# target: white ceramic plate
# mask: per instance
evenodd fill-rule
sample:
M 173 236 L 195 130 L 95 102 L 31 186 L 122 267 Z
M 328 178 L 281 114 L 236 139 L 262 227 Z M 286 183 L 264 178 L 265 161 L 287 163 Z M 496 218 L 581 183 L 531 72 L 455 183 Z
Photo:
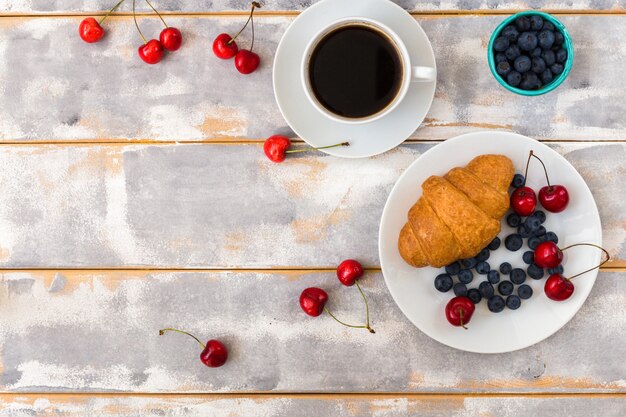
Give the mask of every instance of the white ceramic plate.
M 549 300 L 543 290 L 546 278 L 536 281 L 527 276 L 526 283 L 532 287 L 534 294 L 529 300 L 523 300 L 520 308 L 514 311 L 507 309 L 500 313 L 490 313 L 484 300 L 478 304 L 467 330 L 452 326 L 447 321 L 444 314 L 445 305 L 454 296 L 453 292 L 441 293 L 434 288 L 433 280 L 443 269 L 429 268 L 413 268 L 404 262 L 397 248 L 399 232 L 407 220 L 407 211 L 421 195 L 421 183 L 431 175 L 443 175 L 454 166 L 464 166 L 475 156 L 488 153 L 503 154 L 512 159 L 517 172 L 523 173 L 528 155 L 531 149 L 545 161 L 552 183 L 567 186 L 571 201 L 564 212 L 557 214 L 547 212 L 546 229 L 558 234 L 560 247 L 576 243 L 585 242 L 601 245 L 602 233 L 599 215 L 593 196 L 583 179 L 567 160 L 550 148 L 525 136 L 503 132 L 478 132 L 459 136 L 447 140 L 421 155 L 399 178 L 389 196 L 383 212 L 379 235 L 379 252 L 385 281 L 395 301 L 406 316 L 422 331 L 439 342 L 458 349 L 480 353 L 501 353 L 525 348 L 541 341 L 553 334 L 568 322 L 580 308 L 589 294 L 597 276 L 597 269 L 576 279 L 574 292 L 570 299 L 560 302 Z M 601 252 L 590 247 L 580 247 L 565 252 L 564 266 L 567 277 L 598 264 L 601 259 Z M 500 236 L 503 244 L 487 261 L 496 270 L 502 262 L 508 261 L 514 267 L 526 268 L 521 255 L 529 249 L 525 244 L 517 253 L 504 249 L 504 237 L 513 232 L 503 218 Z M 536 161 L 531 163 L 527 184 L 537 192 L 545 183 L 544 174 L 540 164 Z M 474 273 L 474 279 L 468 288 L 476 288 L 486 277 Z
M 322 151 L 332 155 L 352 158 L 367 157 L 382 153 L 396 147 L 412 134 L 422 122 L 428 111 L 433 100 L 436 82 L 413 82 L 403 101 L 391 112 L 378 120 L 358 125 L 351 125 L 333 121 L 320 113 L 307 99 L 301 81 L 301 64 L 306 46 L 312 37 L 325 26 L 339 19 L 354 16 L 363 16 L 377 20 L 391 28 L 404 42 L 410 55 L 412 65 L 436 67 L 434 54 L 428 38 L 415 19 L 397 5 L 387 0 L 324 0 L 310 7 L 296 18 L 283 36 L 279 45 L 274 59 L 273 76 L 274 93 L 281 113 L 294 132 L 313 147 L 330 145 L 348 140 L 352 146 L 328 149 Z

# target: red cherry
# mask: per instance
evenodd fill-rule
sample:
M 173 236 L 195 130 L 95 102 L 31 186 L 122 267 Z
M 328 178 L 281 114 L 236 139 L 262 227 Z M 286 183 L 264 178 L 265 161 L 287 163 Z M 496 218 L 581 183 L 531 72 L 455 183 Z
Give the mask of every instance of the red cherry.
M 231 36 L 225 33 L 220 33 L 215 39 L 212 46 L 213 52 L 218 58 L 225 59 L 229 59 L 233 57 L 237 54 L 238 50 L 237 43 L 233 40 Z
M 510 203 L 512 210 L 519 215 L 525 217 L 531 215 L 535 211 L 537 199 L 535 193 L 531 188 L 526 186 L 522 186 L 514 190 L 512 194 L 511 193 Z
M 556 301 L 562 301 L 568 299 L 573 293 L 575 288 L 571 280 L 565 278 L 560 274 L 552 274 L 547 280 L 544 287 L 544 291 L 549 298 Z
M 152 39 L 138 48 L 139 55 L 143 61 L 149 64 L 156 64 L 162 59 L 163 55 L 163 47 L 161 43 L 156 39 Z
M 91 17 L 87 17 L 80 23 L 79 28 L 79 35 L 85 42 L 89 43 L 93 43 L 97 42 L 104 36 L 105 32 L 104 30 L 96 20 L 95 18 Z
M 301 294 L 299 300 L 300 305 L 303 311 L 307 314 L 313 317 L 319 316 L 324 310 L 324 308 L 328 300 L 328 294 L 323 290 L 319 288 L 315 287 L 305 288 Z
M 446 317 L 450 324 L 454 326 L 460 326 L 466 329 L 465 325 L 470 321 L 475 308 L 475 305 L 468 297 L 458 296 L 451 299 L 446 306 L 445 311 Z
M 563 253 L 554 242 L 550 241 L 546 241 L 540 243 L 536 248 L 534 252 L 534 263 L 538 266 L 545 269 L 548 268 L 555 268 L 560 265 L 563 259 Z
M 541 188 L 538 194 L 541 205 L 547 210 L 554 213 L 562 212 L 567 206 L 569 202 L 569 196 L 566 188 L 561 185 L 551 185 L 549 186 L 545 186 Z
M 219 367 L 225 364 L 226 360 L 227 362 L 228 354 L 227 349 L 223 343 L 218 340 L 209 340 L 206 345 L 204 349 L 200 354 L 200 360 L 208 367 Z
M 240 50 L 235 56 L 235 66 L 241 74 L 250 74 L 256 70 L 260 63 L 260 57 L 255 53 L 248 50 Z
M 339 280 L 342 284 L 346 286 L 350 286 L 354 285 L 357 280 L 362 277 L 364 272 L 363 268 L 359 262 L 355 260 L 350 259 L 342 261 L 337 268 L 336 274 Z
M 179 49 L 182 43 L 182 34 L 177 28 L 173 27 L 167 27 L 161 31 L 159 39 L 163 47 L 164 48 L 169 51 L 175 51 Z
M 284 161 L 286 156 L 286 151 L 290 148 L 291 144 L 290 140 L 286 137 L 281 135 L 274 135 L 265 140 L 263 148 L 265 154 L 272 162 L 279 163 Z

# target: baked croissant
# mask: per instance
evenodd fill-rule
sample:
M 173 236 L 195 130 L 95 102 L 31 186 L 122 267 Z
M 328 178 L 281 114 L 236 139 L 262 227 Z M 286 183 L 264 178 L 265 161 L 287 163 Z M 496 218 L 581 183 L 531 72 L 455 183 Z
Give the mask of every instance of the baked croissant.
M 466 167 L 452 169 L 442 177 L 432 175 L 422 185 L 422 195 L 408 212 L 408 221 L 401 230 L 398 242 L 398 247 L 401 255 L 406 262 L 415 267 L 431 266 L 440 267 L 447 265 L 459 259 L 474 257 L 495 238 L 500 231 L 500 220 L 509 207 L 508 188 L 514 174 L 514 168 L 510 159 L 502 155 L 481 155 L 471 160 Z

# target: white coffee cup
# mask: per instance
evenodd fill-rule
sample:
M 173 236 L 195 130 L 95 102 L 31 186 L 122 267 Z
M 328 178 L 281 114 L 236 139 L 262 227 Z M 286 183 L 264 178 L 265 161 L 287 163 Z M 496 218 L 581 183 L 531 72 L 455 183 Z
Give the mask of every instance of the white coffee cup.
M 431 82 L 436 80 L 436 68 L 421 66 L 412 66 L 409 54 L 403 42 L 397 34 L 387 26 L 378 21 L 363 17 L 350 17 L 337 20 L 326 26 L 317 33 L 306 46 L 301 65 L 301 78 L 306 96 L 313 106 L 320 112 L 332 120 L 349 124 L 359 124 L 371 122 L 380 118 L 391 112 L 404 99 L 412 82 Z M 402 67 L 402 79 L 397 94 L 389 104 L 381 110 L 374 114 L 359 118 L 349 118 L 334 113 L 327 109 L 317 100 L 311 86 L 309 70 L 310 59 L 318 44 L 327 34 L 343 26 L 353 26 L 351 25 L 367 26 L 385 36 L 395 48 L 400 58 Z

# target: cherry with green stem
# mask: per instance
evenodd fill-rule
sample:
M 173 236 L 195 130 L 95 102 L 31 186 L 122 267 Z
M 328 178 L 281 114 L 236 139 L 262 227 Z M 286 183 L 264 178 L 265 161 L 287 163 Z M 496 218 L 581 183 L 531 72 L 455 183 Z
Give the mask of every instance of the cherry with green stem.
M 205 346 L 197 337 L 190 333 L 185 331 L 173 328 L 166 328 L 159 330 L 159 335 L 163 335 L 168 331 L 184 334 L 196 340 L 201 345 L 203 349 L 200 355 L 200 361 L 208 367 L 220 367 L 227 361 L 228 355 L 227 349 L 221 341 L 213 339 L 208 341 Z
M 144 43 L 138 49 L 138 53 L 141 59 L 145 62 L 149 64 L 155 64 L 161 61 L 163 54 L 163 46 L 159 40 L 153 39 L 147 41 L 140 28 L 137 21 L 136 16 L 136 0 L 133 0 L 132 9 L 133 7 L 133 17 L 135 25 Z
M 162 16 L 149 0 L 145 0 L 150 7 L 158 16 L 166 28 L 161 31 L 159 39 L 164 48 L 169 51 L 175 51 L 179 49 L 182 43 L 182 35 L 179 29 L 172 27 L 168 26 Z
M 220 59 L 230 59 L 236 56 L 239 50 L 235 40 L 247 26 L 252 19 L 255 8 L 261 8 L 261 4 L 257 2 L 252 2 L 251 10 L 248 19 L 242 28 L 232 37 L 226 33 L 219 34 L 215 39 L 212 46 L 213 53 Z
M 93 43 L 97 42 L 104 36 L 105 32 L 101 25 L 109 16 L 112 12 L 116 10 L 125 0 L 119 0 L 117 4 L 112 8 L 98 21 L 92 17 L 85 18 L 79 25 L 79 35 L 85 42 L 89 43 Z
M 345 146 L 350 146 L 350 142 L 343 142 L 326 146 L 313 148 L 293 149 L 289 149 L 291 146 L 291 141 L 286 136 L 280 135 L 274 135 L 265 140 L 263 148 L 266 156 L 272 161 L 276 163 L 284 162 L 286 154 L 299 153 L 314 150 L 326 149 Z
M 369 320 L 369 311 L 367 301 L 362 291 L 361 291 L 366 307 L 366 314 L 367 316 L 365 325 L 354 325 L 343 322 L 339 319 L 326 308 L 326 304 L 328 300 L 328 294 L 323 289 L 315 287 L 309 287 L 302 291 L 299 300 L 300 305 L 303 311 L 310 316 L 314 317 L 318 317 L 324 312 L 325 312 L 338 323 L 347 327 L 367 329 L 371 334 L 375 333 L 374 329 L 371 328 Z
M 252 2 L 251 11 L 248 20 L 242 29 L 237 33 L 233 39 L 238 37 L 243 30 L 247 26 L 249 21 L 251 23 L 252 37 L 251 45 L 249 50 L 243 49 L 238 51 L 235 57 L 235 68 L 242 74 L 246 75 L 255 71 L 258 67 L 260 63 L 260 56 L 252 51 L 254 44 L 254 39 L 255 39 L 253 14 L 255 7 L 262 7 L 258 2 Z

